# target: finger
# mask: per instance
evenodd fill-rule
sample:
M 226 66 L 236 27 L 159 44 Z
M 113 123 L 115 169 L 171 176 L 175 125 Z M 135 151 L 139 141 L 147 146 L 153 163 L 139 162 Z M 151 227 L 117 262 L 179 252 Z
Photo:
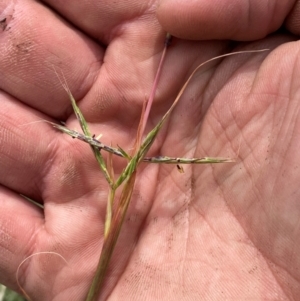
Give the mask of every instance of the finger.
M 297 0 L 293 8 L 287 18 L 285 24 L 286 28 L 292 33 L 296 35 L 300 35 L 300 1 L 298 0 Z
M 103 1 L 97 1 L 93 0 L 85 1 L 77 1 L 67 0 L 62 2 L 53 0 L 43 0 L 46 3 L 51 7 L 59 12 L 63 16 L 82 30 L 87 34 L 107 44 L 116 36 L 122 35 L 127 29 L 129 23 L 138 23 L 138 28 L 143 23 L 148 23 L 150 29 L 159 31 L 159 27 L 155 19 L 150 16 L 154 14 L 154 5 L 145 0 L 123 1 L 116 1 L 109 4 Z M 134 22 L 144 15 L 147 15 L 147 18 L 143 18 L 138 22 Z
M 208 40 L 213 39 L 228 39 L 246 41 L 263 38 L 268 34 L 278 29 L 282 24 L 288 13 L 293 6 L 294 0 L 282 1 L 278 0 L 272 1 L 248 0 L 230 0 L 224 1 L 220 0 L 208 1 L 202 0 L 198 1 L 170 0 L 161 0 L 157 10 L 157 17 L 163 28 L 174 36 L 186 39 Z
M 20 193 L 27 195 L 37 200 L 41 197 L 38 187 L 42 188 L 41 175 L 41 168 L 46 165 L 48 160 L 48 147 L 50 142 L 53 138 L 53 134 L 46 123 L 35 123 L 39 121 L 45 120 L 45 116 L 24 105 L 5 93 L 0 91 L 0 100 L 2 109 L 0 113 L 0 126 L 1 130 L 0 141 L 0 183 L 5 186 Z
M 48 117 L 28 107 L 2 92 L 0 92 L 0 101 L 2 108 L 0 112 L 0 126 L 1 130 L 0 141 L 0 183 L 6 187 L 30 197 L 37 201 L 41 202 L 48 199 L 50 196 L 57 202 L 66 202 L 82 195 L 96 187 L 99 183 L 100 172 L 98 166 L 94 164 L 94 159 L 89 147 L 62 134 L 54 130 L 53 127 L 44 121 Z
M 54 70 L 63 72 L 76 99 L 82 98 L 88 91 L 98 73 L 103 55 L 103 49 L 72 26 L 64 21 L 55 13 L 40 3 L 28 0 L 20 1 L 11 1 L 7 0 L 1 2 L 2 11 L 0 23 L 0 88 L 32 107 L 54 117 L 62 119 L 66 114 L 66 109 L 70 107 L 68 98 L 60 83 Z
M 38 232 L 44 221 L 42 212 L 38 207 L 31 204 L 22 197 L 0 185 L 0 208 L 1 206 L 0 215 L 0 282 L 15 289 L 18 289 L 16 281 L 16 271 L 20 262 L 32 252 L 35 245 L 35 239 Z

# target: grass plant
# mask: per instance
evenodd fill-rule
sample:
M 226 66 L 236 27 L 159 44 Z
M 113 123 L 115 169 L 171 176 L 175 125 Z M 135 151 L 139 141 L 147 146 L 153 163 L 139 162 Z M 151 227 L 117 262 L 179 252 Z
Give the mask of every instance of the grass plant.
M 61 83 L 67 92 L 71 101 L 73 109 L 80 125 L 82 133 L 68 128 L 64 125 L 51 123 L 56 129 L 72 137 L 89 144 L 99 166 L 109 186 L 107 206 L 105 221 L 104 240 L 102 249 L 95 275 L 87 295 L 85 301 L 96 301 L 101 291 L 109 263 L 119 236 L 122 226 L 131 198 L 137 174 L 137 168 L 141 162 L 145 162 L 159 164 L 173 164 L 177 165 L 178 171 L 183 172 L 182 164 L 198 164 L 227 163 L 236 161 L 230 158 L 213 157 L 191 158 L 178 158 L 166 156 L 147 157 L 147 153 L 165 122 L 175 107 L 188 84 L 196 72 L 205 64 L 211 61 L 228 56 L 245 52 L 236 52 L 223 55 L 213 58 L 203 63 L 196 68 L 190 76 L 178 94 L 172 105 L 159 122 L 150 132 L 145 135 L 144 133 L 148 118 L 154 98 L 167 49 L 170 44 L 171 36 L 167 34 L 160 62 L 149 99 L 144 103 L 133 150 L 129 153 L 124 150 L 120 147 L 115 148 L 111 146 L 104 145 L 101 141 L 93 136 L 90 131 L 87 123 L 68 87 L 65 78 Z M 115 178 L 113 167 L 113 156 L 123 157 L 126 162 L 126 166 L 119 177 Z M 102 151 L 108 152 L 109 154 L 107 161 L 102 155 Z M 115 196 L 118 189 L 122 189 L 120 196 L 117 200 Z M 265 51 L 263 50 L 246 51 L 246 53 Z

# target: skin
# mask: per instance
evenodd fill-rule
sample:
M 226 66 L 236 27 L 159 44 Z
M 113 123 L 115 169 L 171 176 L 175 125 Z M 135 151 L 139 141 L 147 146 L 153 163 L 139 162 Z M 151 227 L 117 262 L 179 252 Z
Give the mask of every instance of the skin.
M 300 226 L 299 111 L 300 79 L 299 43 L 296 36 L 299 32 L 299 1 L 220 0 L 208 1 L 93 1 L 1 1 L 0 56 L 0 129 L 0 282 L 18 291 L 15 271 L 20 266 L 18 277 L 20 284 L 32 300 L 84 300 L 96 267 L 101 249 L 107 192 L 107 185 L 88 146 L 58 132 L 42 120 L 65 121 L 69 128 L 79 129 L 68 98 L 54 70 L 63 75 L 95 135 L 103 134 L 101 141 L 128 150 L 132 149 L 143 102 L 149 95 L 164 42 L 165 30 L 176 36 L 169 50 L 146 131 L 155 125 L 171 104 L 179 90 L 195 67 L 211 57 L 232 51 L 270 48 L 268 52 L 233 56 L 216 62 L 204 68 L 192 81 L 151 150 L 151 154 L 187 157 L 216 156 L 236 158 L 236 163 L 214 165 L 184 166 L 184 174 L 179 173 L 175 165 L 141 165 L 129 210 L 99 300 L 296 300 L 300 294 Z M 21 193 L 43 204 L 44 212 L 21 197 Z M 119 173 L 124 164 L 124 160 L 115 158 L 115 172 Z M 58 254 L 37 254 L 20 264 L 26 257 L 39 252 L 54 252 Z

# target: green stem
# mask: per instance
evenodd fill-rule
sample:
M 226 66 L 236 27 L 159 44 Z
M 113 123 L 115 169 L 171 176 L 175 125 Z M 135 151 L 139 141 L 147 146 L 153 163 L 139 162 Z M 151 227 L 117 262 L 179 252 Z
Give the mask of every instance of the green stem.
M 120 199 L 120 203 L 117 208 L 117 212 L 113 216 L 112 223 L 107 236 L 104 241 L 99 261 L 97 267 L 96 273 L 94 277 L 86 299 L 86 301 L 97 301 L 100 292 L 103 286 L 107 269 L 111 258 L 119 235 L 121 230 L 122 226 L 130 201 L 134 185 L 136 175 L 135 171 L 131 176 L 126 182 Z

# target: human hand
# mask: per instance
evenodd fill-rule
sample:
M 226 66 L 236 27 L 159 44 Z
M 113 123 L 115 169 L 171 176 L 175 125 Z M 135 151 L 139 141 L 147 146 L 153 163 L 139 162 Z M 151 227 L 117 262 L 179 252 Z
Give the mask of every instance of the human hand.
M 270 53 L 247 54 L 227 58 L 211 66 L 195 77 L 151 150 L 153 154 L 193 157 L 210 156 L 237 157 L 237 163 L 205 166 L 184 166 L 185 174 L 180 174 L 174 166 L 150 165 L 141 166 L 132 201 L 112 261 L 106 284 L 99 299 L 194 300 L 255 299 L 292 299 L 299 295 L 298 248 L 298 187 L 299 179 L 297 150 L 298 68 L 297 55 L 299 45 L 290 34 L 280 34 L 255 42 L 234 44 L 224 39 L 245 40 L 259 39 L 279 28 L 291 7 L 291 2 L 268 22 L 264 19 L 271 14 L 264 8 L 261 26 L 269 23 L 262 36 L 257 36 L 251 31 L 254 21 L 234 36 L 222 22 L 207 13 L 198 20 L 206 19 L 205 25 L 220 22 L 220 33 L 209 32 L 193 38 L 201 40 L 216 38 L 221 41 L 187 41 L 175 39 L 168 52 L 148 128 L 152 128 L 171 104 L 186 78 L 198 64 L 212 57 L 229 51 L 270 48 Z M 96 267 L 101 249 L 104 217 L 107 197 L 107 187 L 89 147 L 57 132 L 40 119 L 66 121 L 68 128 L 78 128 L 69 100 L 53 70 L 62 71 L 74 96 L 95 134 L 103 133 L 102 142 L 119 146 L 127 150 L 132 147 L 143 101 L 149 94 L 163 45 L 165 34 L 156 20 L 156 3 L 139 1 L 128 3 L 79 2 L 70 4 L 47 1 L 49 9 L 34 1 L 8 2 L 5 12 L 7 26 L 2 33 L 1 53 L 1 102 L 0 201 L 1 205 L 0 282 L 18 290 L 15 271 L 25 258 L 38 252 L 54 252 L 62 256 L 67 264 L 55 253 L 32 256 L 20 268 L 19 281 L 32 300 L 84 300 Z M 158 10 L 158 18 L 167 31 L 179 35 L 172 24 L 163 24 L 164 16 L 172 16 L 172 9 L 165 10 L 163 2 Z M 20 197 L 19 192 L 44 204 L 44 213 Z M 187 34 L 193 35 L 187 24 L 183 24 Z M 117 171 L 123 161 L 116 158 Z M 237 19 L 230 18 L 228 27 Z M 57 17 L 55 10 L 65 19 Z

